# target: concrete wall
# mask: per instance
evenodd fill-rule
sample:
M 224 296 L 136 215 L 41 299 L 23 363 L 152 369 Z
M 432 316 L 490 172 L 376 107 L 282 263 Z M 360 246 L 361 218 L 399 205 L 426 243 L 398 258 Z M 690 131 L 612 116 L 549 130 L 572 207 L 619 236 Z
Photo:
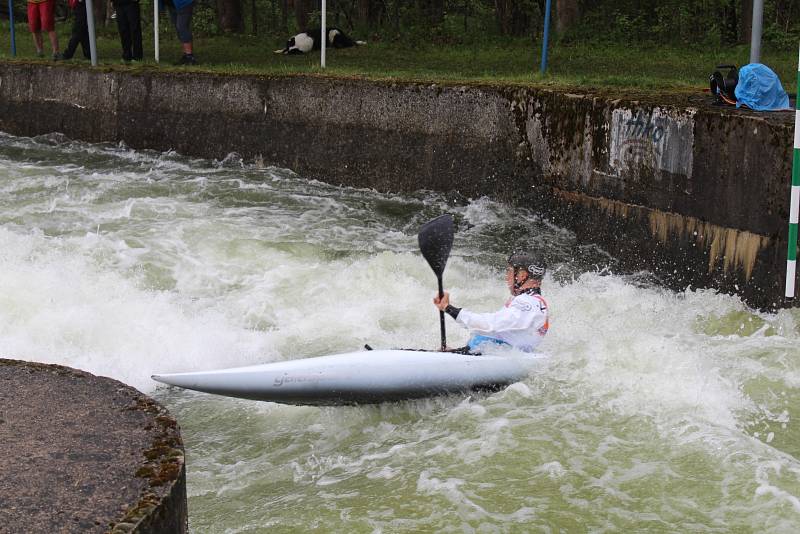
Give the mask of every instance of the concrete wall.
M 444 191 L 456 190 L 467 196 L 488 195 L 503 201 L 527 204 L 548 214 L 556 224 L 575 230 L 579 240 L 599 244 L 632 269 L 646 268 L 658 273 L 671 287 L 710 287 L 742 295 L 752 305 L 760 307 L 782 306 L 794 113 L 758 114 L 708 106 L 702 98 L 675 96 L 637 101 L 521 87 L 434 85 L 363 81 L 304 76 L 274 78 L 150 72 L 107 72 L 67 66 L 0 64 L 0 130 L 21 136 L 58 131 L 86 141 L 124 141 L 133 148 L 174 149 L 184 154 L 220 158 L 233 151 L 328 182 L 402 192 L 423 188 Z
M 115 380 L 67 367 L 0 358 L 0 523 L 0 532 L 27 533 L 51 532 L 66 533 L 184 533 L 188 531 L 184 450 L 177 421 L 161 405 L 133 388 Z

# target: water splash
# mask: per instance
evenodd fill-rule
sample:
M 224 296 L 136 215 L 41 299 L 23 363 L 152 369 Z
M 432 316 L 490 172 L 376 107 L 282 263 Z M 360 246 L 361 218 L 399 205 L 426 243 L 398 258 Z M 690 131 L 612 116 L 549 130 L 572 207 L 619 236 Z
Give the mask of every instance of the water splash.
M 706 291 L 671 292 L 658 287 L 647 273 L 617 274 L 614 260 L 593 247 L 578 247 L 570 234 L 526 210 L 511 209 L 483 197 L 454 206 L 447 197 L 431 193 L 401 196 L 310 182 L 284 170 L 249 164 L 235 154 L 218 162 L 129 149 L 123 145 L 89 145 L 58 137 L 28 139 L 0 136 L 0 355 L 69 365 L 119 379 L 157 396 L 179 417 L 188 449 L 191 525 L 199 533 L 254 530 L 459 531 L 622 530 L 793 531 L 800 522 L 800 434 L 796 428 L 800 395 L 797 311 L 764 314 L 747 308 L 739 299 Z M 498 393 L 374 406 L 318 409 L 249 402 L 156 388 L 150 373 L 215 368 L 353 350 L 367 342 L 378 347 L 438 344 L 438 315 L 430 304 L 436 279 L 416 251 L 416 231 L 423 222 L 445 211 L 453 212 L 459 228 L 444 282 L 458 305 L 489 311 L 506 298 L 501 267 L 508 248 L 523 246 L 546 254 L 551 268 L 543 286 L 553 312 L 553 326 L 542 348 L 554 356 L 537 374 Z M 449 322 L 448 340 L 463 343 L 467 334 Z

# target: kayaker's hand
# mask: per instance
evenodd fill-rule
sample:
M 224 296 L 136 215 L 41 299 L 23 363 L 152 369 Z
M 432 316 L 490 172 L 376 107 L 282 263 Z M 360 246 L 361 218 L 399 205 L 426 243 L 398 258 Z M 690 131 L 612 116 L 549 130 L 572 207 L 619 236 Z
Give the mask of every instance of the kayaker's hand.
M 450 302 L 449 301 L 449 292 L 444 292 L 441 298 L 437 294 L 433 300 L 434 305 L 441 311 L 445 311 Z

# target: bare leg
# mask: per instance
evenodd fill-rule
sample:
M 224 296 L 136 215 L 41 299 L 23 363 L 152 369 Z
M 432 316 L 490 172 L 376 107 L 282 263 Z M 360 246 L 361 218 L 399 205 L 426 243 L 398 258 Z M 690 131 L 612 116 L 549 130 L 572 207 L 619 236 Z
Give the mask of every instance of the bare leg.
M 53 53 L 53 54 L 57 54 L 59 51 L 58 37 L 55 31 L 49 31 L 48 34 Z M 40 42 L 41 40 L 41 33 L 40 35 Z
M 43 40 L 41 32 L 34 32 L 32 34 L 34 42 L 36 49 L 37 55 L 41 56 L 43 52 Z

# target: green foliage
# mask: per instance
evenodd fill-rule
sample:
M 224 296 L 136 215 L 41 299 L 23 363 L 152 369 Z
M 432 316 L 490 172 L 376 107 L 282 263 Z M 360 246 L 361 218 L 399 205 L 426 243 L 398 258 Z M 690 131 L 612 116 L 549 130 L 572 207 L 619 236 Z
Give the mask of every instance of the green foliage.
M 208 1 L 196 1 L 193 12 L 192 23 L 192 32 L 201 35 L 216 35 L 220 32 L 217 22 L 216 6 L 214 2 Z
M 763 42 L 782 50 L 790 50 L 797 47 L 800 42 L 800 25 L 790 26 L 787 30 L 777 24 L 773 23 L 764 27 L 762 36 Z
M 602 42 L 637 43 L 687 43 L 704 44 L 710 38 L 718 40 L 719 35 L 717 18 L 722 0 L 702 1 L 684 1 L 672 0 L 635 2 L 624 0 L 620 1 L 596 1 L 587 6 L 579 26 L 573 30 L 579 39 L 589 39 Z
M 440 45 L 477 44 L 500 44 L 507 41 L 508 36 L 521 37 L 537 42 L 541 37 L 545 0 L 443 0 L 443 16 L 440 22 L 432 22 L 431 9 L 434 0 L 369 0 L 368 13 L 359 12 L 359 0 L 328 0 L 328 25 L 340 27 L 357 38 L 372 42 L 391 42 L 401 46 L 410 46 L 419 41 Z M 747 43 L 742 0 L 576 0 L 580 14 L 577 23 L 560 34 L 553 34 L 554 41 L 565 43 L 613 43 L 629 45 L 693 45 L 713 48 Z M 242 4 L 246 33 L 257 27 L 257 33 L 268 37 L 276 43 L 283 42 L 287 36 L 303 29 L 298 27 L 291 6 L 287 7 L 282 0 L 239 0 Z M 800 35 L 800 0 L 764 0 L 764 43 L 784 50 L 796 48 Z M 197 0 L 193 21 L 194 33 L 203 36 L 219 35 L 216 12 L 217 0 Z M 309 26 L 319 26 L 321 0 L 311 0 Z M 142 0 L 143 13 L 152 13 L 151 0 Z M 558 15 L 556 2 L 553 2 L 553 30 Z
M 747 42 L 747 32 L 743 22 L 750 14 L 742 12 L 743 2 L 734 0 L 582 0 L 583 15 L 578 25 L 563 37 L 569 41 L 579 41 L 610 42 L 636 44 L 680 44 L 713 47 Z M 786 49 L 797 47 L 799 31 L 800 0 L 764 0 L 764 42 Z M 732 41 L 726 37 L 726 30 L 734 36 Z
M 545 0 L 369 0 L 368 13 L 359 12 L 359 0 L 330 0 L 328 4 L 328 24 L 340 27 L 355 37 L 373 42 L 392 42 L 402 46 L 409 42 L 423 41 L 438 44 L 500 44 L 511 36 L 537 41 L 541 36 Z M 740 0 L 576 0 L 580 15 L 577 23 L 552 39 L 564 43 L 614 43 L 632 45 L 670 44 L 715 47 L 747 43 L 748 35 L 744 22 L 750 15 L 742 11 L 749 4 Z M 241 2 L 246 32 L 267 36 L 278 43 L 299 30 L 293 10 L 286 0 L 220 0 Z M 764 44 L 783 50 L 795 49 L 800 38 L 800 0 L 764 0 Z M 217 0 L 197 0 L 193 20 L 193 31 L 200 36 L 214 36 L 220 33 L 217 21 Z M 310 0 L 310 26 L 318 25 L 320 0 Z M 152 0 L 140 0 L 146 29 L 152 12 Z M 431 14 L 436 1 L 442 1 L 442 18 L 434 21 Z M 553 2 L 554 25 L 558 16 L 557 3 Z M 164 16 L 161 24 L 169 31 L 168 19 Z M 106 27 L 100 23 L 98 31 L 106 31 Z

